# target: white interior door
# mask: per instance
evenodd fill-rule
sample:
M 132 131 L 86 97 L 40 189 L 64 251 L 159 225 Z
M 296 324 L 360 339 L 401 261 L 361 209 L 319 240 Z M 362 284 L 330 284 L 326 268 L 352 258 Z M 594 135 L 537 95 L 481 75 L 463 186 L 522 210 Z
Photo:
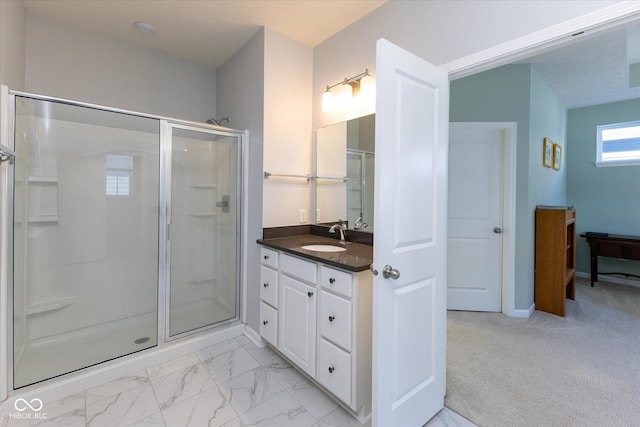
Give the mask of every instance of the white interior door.
M 449 149 L 448 258 L 447 309 L 454 310 L 485 311 L 501 312 L 502 235 L 502 131 L 498 129 L 488 129 L 470 128 L 457 123 L 452 123 L 450 128 Z
M 422 426 L 443 407 L 445 391 L 446 299 L 446 234 L 449 83 L 446 73 L 385 40 L 378 40 L 377 45 L 377 69 L 375 185 L 374 267 L 378 273 L 374 278 L 373 310 L 373 426 Z M 383 274 L 386 265 L 392 271 Z

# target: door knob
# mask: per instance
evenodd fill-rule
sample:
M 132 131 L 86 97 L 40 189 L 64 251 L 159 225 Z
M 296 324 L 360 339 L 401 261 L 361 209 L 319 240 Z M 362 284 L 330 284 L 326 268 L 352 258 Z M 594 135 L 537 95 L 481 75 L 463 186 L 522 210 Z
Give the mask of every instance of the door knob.
M 394 269 L 389 265 L 385 265 L 383 269 L 383 277 L 387 279 L 390 278 L 394 279 L 398 279 L 400 276 L 400 274 L 398 270 Z
M 313 292 L 307 292 L 308 297 L 311 298 L 314 294 Z
M 493 230 L 493 232 L 497 234 L 501 234 L 503 230 L 501 229 L 503 228 L 498 227 L 494 227 Z
M 373 274 L 373 275 L 377 275 L 378 273 L 377 269 L 374 268 L 373 263 L 370 264 L 370 269 Z

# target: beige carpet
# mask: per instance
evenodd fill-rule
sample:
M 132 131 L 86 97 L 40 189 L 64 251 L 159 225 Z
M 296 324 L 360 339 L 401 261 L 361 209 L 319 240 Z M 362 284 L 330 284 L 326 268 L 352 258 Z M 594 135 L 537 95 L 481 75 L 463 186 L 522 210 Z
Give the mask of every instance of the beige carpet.
M 447 361 L 447 389 L 446 406 L 480 426 L 640 426 L 640 288 L 602 282 L 591 288 L 585 279 L 578 279 L 575 301 L 567 300 L 567 318 L 537 311 L 528 319 L 515 319 L 494 313 L 448 312 Z

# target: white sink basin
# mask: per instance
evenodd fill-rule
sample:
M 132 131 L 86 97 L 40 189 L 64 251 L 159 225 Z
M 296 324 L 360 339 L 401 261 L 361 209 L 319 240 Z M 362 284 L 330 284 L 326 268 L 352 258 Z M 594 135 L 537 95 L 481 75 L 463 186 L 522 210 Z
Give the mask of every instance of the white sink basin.
M 302 249 L 319 252 L 339 252 L 346 251 L 346 248 L 338 246 L 331 245 L 325 244 L 311 244 L 309 245 L 301 246 Z

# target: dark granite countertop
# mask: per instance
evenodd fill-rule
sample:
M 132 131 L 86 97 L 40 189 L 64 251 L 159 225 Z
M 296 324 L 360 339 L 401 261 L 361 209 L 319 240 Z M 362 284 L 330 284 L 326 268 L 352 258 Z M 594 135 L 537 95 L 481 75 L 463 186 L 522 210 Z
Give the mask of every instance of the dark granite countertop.
M 352 242 L 347 242 L 346 246 L 347 250 L 342 252 L 319 252 L 302 249 L 301 246 L 312 244 L 329 244 L 336 245 L 338 240 L 312 234 L 304 234 L 292 236 L 264 239 L 257 240 L 257 243 L 268 247 L 315 261 L 353 272 L 357 272 L 367 270 L 373 261 L 373 247 L 371 246 Z

